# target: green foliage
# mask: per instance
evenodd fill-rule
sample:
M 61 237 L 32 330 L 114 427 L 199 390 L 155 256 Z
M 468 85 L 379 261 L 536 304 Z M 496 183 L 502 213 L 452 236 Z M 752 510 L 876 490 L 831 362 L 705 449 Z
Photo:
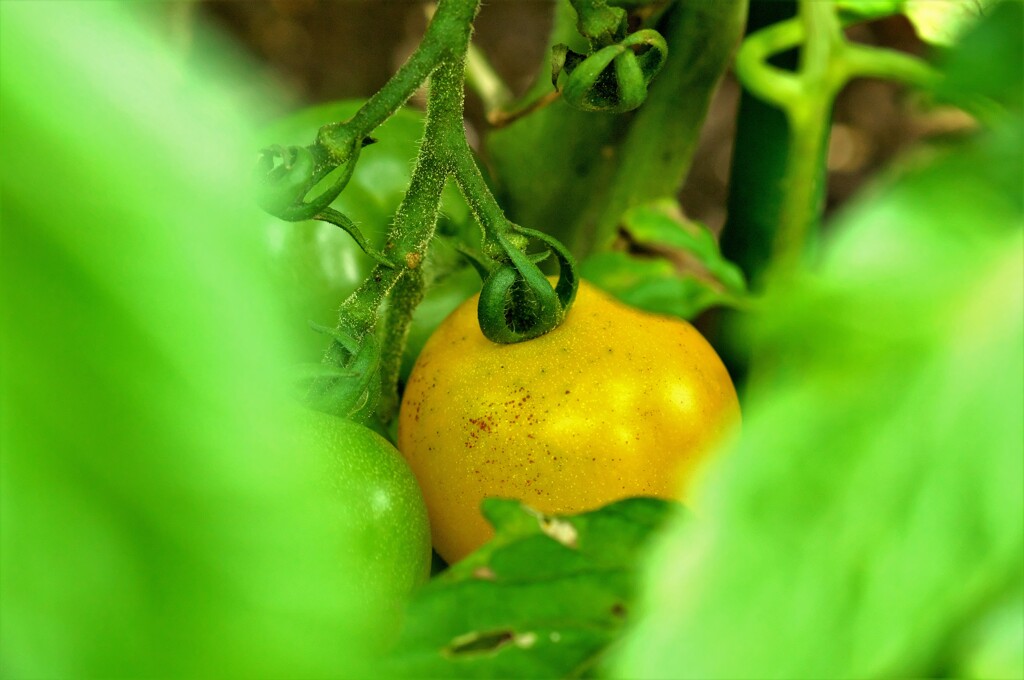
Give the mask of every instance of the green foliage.
M 560 101 L 493 132 L 486 139 L 487 151 L 495 167 L 503 202 L 511 218 L 522 224 L 542 229 L 563 241 L 578 258 L 610 247 L 620 216 L 631 206 L 674 195 L 685 179 L 708 106 L 740 36 L 747 5 L 746 1 L 701 0 L 673 4 L 656 25 L 668 41 L 668 58 L 650 88 L 644 105 L 630 118 L 579 111 Z M 551 43 L 566 43 L 576 52 L 586 52 L 575 34 L 573 13 L 563 7 L 557 13 Z M 544 64 L 537 82 L 548 83 L 548 64 Z M 544 87 L 530 91 L 528 98 L 539 97 Z
M 1015 116 L 1024 115 L 1024 4 L 1017 2 L 1003 2 L 992 10 L 990 18 L 965 35 L 959 48 L 948 55 L 944 67 L 946 77 L 939 90 L 939 95 L 948 101 L 964 104 L 965 96 L 982 97 L 1006 109 Z
M 959 102 L 985 95 L 1006 108 L 992 117 L 997 128 L 936 160 L 935 151 L 919 154 L 908 173 L 887 190 L 876 189 L 842 217 L 818 267 L 772 289 L 752 322 L 754 366 L 742 439 L 706 489 L 706 522 L 676 528 L 663 539 L 646 581 L 645 617 L 627 641 L 612 671 L 625 677 L 858 677 L 962 674 L 975 677 L 1018 677 L 1024 674 L 1022 577 L 1024 570 L 1024 504 L 1021 413 L 1024 409 L 1021 229 L 1024 224 L 1020 98 L 1020 8 L 1004 5 L 970 34 L 948 60 L 945 96 Z
M 463 136 L 461 62 L 477 0 L 442 0 L 423 46 L 373 100 L 312 109 L 259 136 L 215 83 L 195 78 L 136 15 L 150 11 L 144 3 L 0 2 L 3 374 L 0 378 L 0 673 L 14 677 L 199 676 L 579 677 L 604 671 L 625 677 L 1023 676 L 1024 672 L 1024 271 L 1022 4 L 990 1 L 838 0 L 843 20 L 857 21 L 903 12 L 939 51 L 944 78 L 935 82 L 925 61 L 891 52 L 869 54 L 839 40 L 811 41 L 807 26 L 836 28 L 832 7 L 803 1 L 801 19 L 773 35 L 762 57 L 800 45 L 805 56 L 841 45 L 863 75 L 901 78 L 977 115 L 985 132 L 923 151 L 839 216 L 812 269 L 800 257 L 755 300 L 705 227 L 685 219 L 672 197 L 685 177 L 709 102 L 732 55 L 746 17 L 746 1 L 604 2 L 665 35 L 669 54 L 642 107 L 623 117 L 578 111 L 559 101 L 486 136 L 486 150 L 504 206 L 495 201 Z M 554 295 L 521 246 L 555 235 L 583 255 L 582 274 L 632 305 L 688 318 L 713 305 L 737 306 L 750 316 L 731 333 L 745 341 L 752 359 L 742 436 L 708 479 L 698 522 L 651 498 L 627 500 L 576 517 L 548 518 L 509 500 L 487 502 L 497 538 L 417 592 L 396 641 L 401 575 L 367 523 L 374 500 L 337 475 L 351 459 L 317 456 L 288 401 L 287 366 L 304 353 L 297 338 L 310 318 L 331 327 L 348 292 L 353 334 L 332 346 L 338 359 L 379 353 L 392 389 L 435 323 L 478 285 L 453 246 L 480 245 L 470 211 L 486 235 L 479 252 L 531 272 L 530 281 Z M 794 192 L 812 229 L 832 91 L 799 128 L 780 116 L 741 121 L 728 230 L 756 223 L 762 247 Z M 253 210 L 245 166 L 260 143 L 309 145 L 336 160 L 372 132 L 354 176 L 334 205 L 385 250 L 385 230 L 395 225 L 397 260 L 377 268 L 333 225 L 271 221 Z M 425 119 L 399 108 L 429 74 L 432 79 L 429 143 L 419 147 Z M 561 1 L 552 40 L 585 53 L 569 4 Z M 765 70 L 773 101 L 787 101 L 786 73 Z M 737 256 L 760 280 L 770 248 Z M 777 180 L 793 161 L 804 164 L 806 182 Z M 396 642 L 382 667 L 369 664 L 377 645 Z M 338 361 L 330 377 L 344 385 L 355 363 Z M 504 277 L 502 303 L 528 279 Z M 309 276 L 318 267 L 332 271 L 321 291 Z M 255 79 L 246 64 L 225 71 Z M 807 59 L 811 71 L 833 62 Z M 629 252 L 613 250 L 619 232 Z
M 624 677 L 877 677 L 1006 671 L 1012 676 L 1024 673 L 1019 645 L 1004 643 L 1021 629 L 1021 583 L 1024 570 L 1024 429 L 1024 294 L 1021 124 L 1018 120 L 921 165 L 845 212 L 816 269 L 770 291 L 751 327 L 756 364 L 745 412 L 744 435 L 706 488 L 706 522 L 674 528 L 664 539 L 651 566 L 644 601 L 646 616 L 632 633 L 614 669 Z
M 913 24 L 919 36 L 929 43 L 948 46 L 952 45 L 980 19 L 990 14 L 992 8 L 1004 0 L 948 0 L 944 2 L 934 2 L 930 0 L 904 0 L 902 11 Z M 1007 5 L 1016 4 L 1020 0 L 1008 0 Z
M 363 568 L 353 540 L 364 521 L 325 479 L 325 461 L 294 445 L 295 428 L 284 414 L 282 370 L 290 349 L 281 335 L 281 302 L 260 270 L 260 220 L 247 187 L 251 125 L 227 106 L 223 91 L 206 81 L 181 76 L 180 63 L 127 8 L 113 3 L 0 2 L 0 97 L 4 105 L 0 188 L 3 208 L 2 395 L 0 422 L 0 671 L 6 677 L 123 677 L 328 676 L 354 667 L 380 628 L 378 583 Z
M 546 516 L 511 500 L 489 499 L 483 505 L 484 514 L 495 527 L 496 536 L 480 550 L 448 569 L 413 596 L 398 644 L 384 667 L 392 677 L 486 678 L 491 677 L 575 677 L 592 674 L 599 659 L 620 633 L 630 613 L 637 581 L 638 555 L 642 554 L 653 532 L 683 509 L 661 500 L 641 498 L 620 501 L 595 511 L 567 517 Z
M 1009 590 L 980 613 L 976 620 L 954 639 L 951 645 L 950 662 L 946 669 L 951 676 L 969 678 L 1013 678 L 1024 677 L 1024 603 L 1024 582 L 1018 588 Z
M 742 292 L 744 285 L 743 276 L 736 266 L 723 259 L 714 236 L 704 225 L 687 220 L 682 214 L 678 205 L 674 201 L 667 200 L 635 208 L 623 215 L 624 230 L 638 246 L 653 249 L 668 249 L 687 254 L 693 258 L 726 289 L 736 293 Z
M 933 44 L 947 46 L 955 44 L 963 33 L 981 17 L 986 16 L 995 5 L 999 4 L 1002 0 L 944 0 L 940 2 L 933 0 L 834 0 L 837 7 L 846 15 L 855 19 L 873 19 L 902 13 L 913 24 L 920 39 Z M 1008 5 L 1020 0 L 1011 0 Z
M 581 263 L 581 274 L 593 283 L 626 303 L 652 312 L 672 315 L 690 319 L 711 306 L 742 304 L 746 291 L 744 277 L 737 267 L 723 258 L 714 235 L 703 225 L 686 219 L 675 200 L 666 200 L 629 209 L 622 217 L 622 230 L 640 254 L 609 252 L 594 254 Z

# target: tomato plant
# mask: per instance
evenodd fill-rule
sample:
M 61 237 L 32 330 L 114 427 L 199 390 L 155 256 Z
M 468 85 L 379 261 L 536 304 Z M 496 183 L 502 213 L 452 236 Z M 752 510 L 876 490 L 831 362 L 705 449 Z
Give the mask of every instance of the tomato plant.
M 435 332 L 420 355 L 405 390 L 399 424 L 398 444 L 419 480 L 429 507 L 435 548 L 446 560 L 457 561 L 485 542 L 492 532 L 478 510 L 485 497 L 517 498 L 547 513 L 572 513 L 589 510 L 627 496 L 689 497 L 699 467 L 739 418 L 739 403 L 728 373 L 712 347 L 691 325 L 679 319 L 649 314 L 626 306 L 582 281 L 576 302 L 562 326 L 527 343 L 504 345 L 491 342 L 480 333 L 474 299 L 460 306 Z
M 1024 513 L 1022 179 L 1024 148 L 1024 4 L 997 0 L 555 0 L 545 3 L 438 0 L 434 3 L 69 2 L 0 3 L 2 366 L 0 373 L 0 668 L 11 677 L 147 676 L 203 677 L 1024 677 Z M 206 29 L 214 24 L 239 34 L 265 64 L 257 67 Z M 256 134 L 259 115 L 294 105 L 301 110 Z M 446 560 L 425 584 L 430 542 Z
M 267 269 L 270 280 L 289 311 L 290 322 L 286 327 L 297 348 L 296 361 L 318 361 L 329 341 L 310 327 L 310 323 L 329 328 L 337 323 L 338 307 L 368 275 L 375 263 L 339 227 L 311 219 L 288 223 L 264 213 L 261 228 L 265 236 Z M 348 216 L 365 231 L 370 243 L 380 248 L 393 215 L 408 188 L 411 174 L 410 158 L 414 156 L 423 132 L 424 116 L 414 109 L 401 109 L 375 132 L 375 141 L 361 152 L 359 172 L 331 205 Z M 440 284 L 431 288 L 409 331 L 414 339 L 424 338 L 458 304 L 474 292 L 473 277 L 465 263 L 455 262 L 450 254 L 432 272 Z M 351 117 L 364 104 L 364 100 L 347 100 L 308 107 L 282 118 L 262 130 L 258 138 L 262 144 L 298 144 L 315 136 L 320 127 L 332 121 Z M 443 210 L 438 227 L 440 233 L 456 237 L 466 230 L 469 215 L 467 206 L 453 186 L 444 193 Z M 409 367 L 422 341 L 409 343 Z

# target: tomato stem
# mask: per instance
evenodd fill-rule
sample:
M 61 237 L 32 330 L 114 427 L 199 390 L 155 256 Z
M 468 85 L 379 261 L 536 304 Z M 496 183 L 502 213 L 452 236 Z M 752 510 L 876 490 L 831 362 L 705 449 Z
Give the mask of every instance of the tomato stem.
M 850 80 L 857 77 L 877 77 L 888 78 L 923 87 L 933 87 L 938 79 L 936 72 L 926 63 L 911 55 L 847 42 L 833 3 L 801 0 L 797 17 L 772 25 L 749 36 L 742 45 L 736 59 L 736 73 L 746 89 L 756 96 L 777 106 L 785 113 L 790 132 L 786 169 L 780 185 L 783 196 L 772 251 L 772 260 L 768 277 L 786 277 L 798 268 L 807 255 L 823 216 L 826 175 L 826 163 L 833 103 L 837 95 Z M 801 47 L 800 65 L 795 73 L 774 66 L 768 61 L 772 56 L 796 47 Z
M 669 46 L 669 55 L 661 72 L 651 85 L 644 105 L 636 111 L 627 135 L 619 148 L 615 172 L 607 191 L 597 194 L 581 223 L 593 222 L 593 229 L 577 229 L 577 241 L 572 245 L 575 252 L 586 253 L 608 249 L 616 238 L 623 213 L 630 208 L 657 199 L 676 195 L 683 184 L 697 146 L 699 131 L 719 82 L 724 74 L 741 35 L 747 12 L 747 1 L 690 0 L 674 4 L 665 17 L 662 29 Z
M 423 297 L 424 277 L 420 268 L 436 228 L 443 190 L 449 178 L 454 178 L 484 233 L 484 242 L 493 245 L 523 237 L 514 235 L 513 228 L 487 185 L 467 141 L 463 122 L 466 66 L 472 23 L 481 0 L 441 0 L 419 48 L 395 76 L 348 121 L 323 127 L 318 140 L 331 153 L 349 148 L 355 139 L 363 139 L 400 107 L 423 81 L 429 78 L 426 126 L 409 187 L 395 215 L 381 261 L 339 309 L 339 332 L 359 340 L 376 331 L 383 301 L 389 299 L 384 318 L 380 376 L 382 390 L 376 416 L 385 423 L 394 418 L 398 403 L 397 383 L 403 351 L 414 311 Z M 323 360 L 330 366 L 343 367 L 353 353 L 340 342 L 331 342 Z M 326 383 L 319 388 L 322 393 L 331 389 Z
M 325 126 L 321 131 L 318 141 L 329 149 L 346 149 L 346 141 L 366 137 L 400 108 L 444 61 L 452 59 L 464 60 L 472 25 L 482 0 L 441 0 L 417 49 L 381 89 L 372 96 L 350 120 Z

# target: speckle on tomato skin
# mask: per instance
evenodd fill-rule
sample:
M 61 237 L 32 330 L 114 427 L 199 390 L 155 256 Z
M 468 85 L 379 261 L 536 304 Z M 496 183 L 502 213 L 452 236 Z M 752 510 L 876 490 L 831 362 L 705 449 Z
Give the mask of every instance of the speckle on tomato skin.
M 496 345 L 484 339 L 477 325 L 474 298 L 455 311 L 428 342 L 407 385 L 399 423 L 399 446 L 419 480 L 429 507 L 436 550 L 449 561 L 460 558 L 486 540 L 491 530 L 479 513 L 479 502 L 486 496 L 519 497 L 545 512 L 578 512 L 630 495 L 687 496 L 687 484 L 722 434 L 738 422 L 738 404 L 732 384 L 719 358 L 694 328 L 680 321 L 643 313 L 613 301 L 583 282 L 574 307 L 563 326 L 540 338 L 515 345 Z

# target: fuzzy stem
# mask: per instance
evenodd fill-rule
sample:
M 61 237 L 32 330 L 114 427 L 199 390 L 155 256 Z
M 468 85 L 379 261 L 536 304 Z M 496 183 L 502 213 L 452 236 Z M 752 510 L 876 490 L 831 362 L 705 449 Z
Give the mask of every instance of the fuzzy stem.
M 464 59 L 473 20 L 479 8 L 481 0 L 441 0 L 417 49 L 388 82 L 364 104 L 349 121 L 332 124 L 321 129 L 318 140 L 336 159 L 343 160 L 357 141 L 365 137 L 390 117 L 403 105 L 443 61 L 454 59 Z
M 426 123 L 423 138 L 408 189 L 396 213 L 384 251 L 391 265 L 378 264 L 364 282 L 344 301 L 339 312 L 338 330 L 358 340 L 375 331 L 383 301 L 395 291 L 384 325 L 380 372 L 383 389 L 378 414 L 383 422 L 390 421 L 397 407 L 397 380 L 401 357 L 414 309 L 423 295 L 423 277 L 420 269 L 436 227 L 443 189 L 454 168 L 452 148 L 457 142 L 466 145 L 463 125 L 465 53 L 468 47 L 472 23 L 481 0 L 441 0 L 421 46 L 385 87 L 369 100 L 349 122 L 326 127 L 321 130 L 320 141 L 330 149 L 332 144 L 345 145 L 345 135 L 365 136 L 402 105 L 429 74 L 430 78 Z M 350 356 L 349 350 L 336 340 L 325 350 L 324 363 L 343 366 Z

